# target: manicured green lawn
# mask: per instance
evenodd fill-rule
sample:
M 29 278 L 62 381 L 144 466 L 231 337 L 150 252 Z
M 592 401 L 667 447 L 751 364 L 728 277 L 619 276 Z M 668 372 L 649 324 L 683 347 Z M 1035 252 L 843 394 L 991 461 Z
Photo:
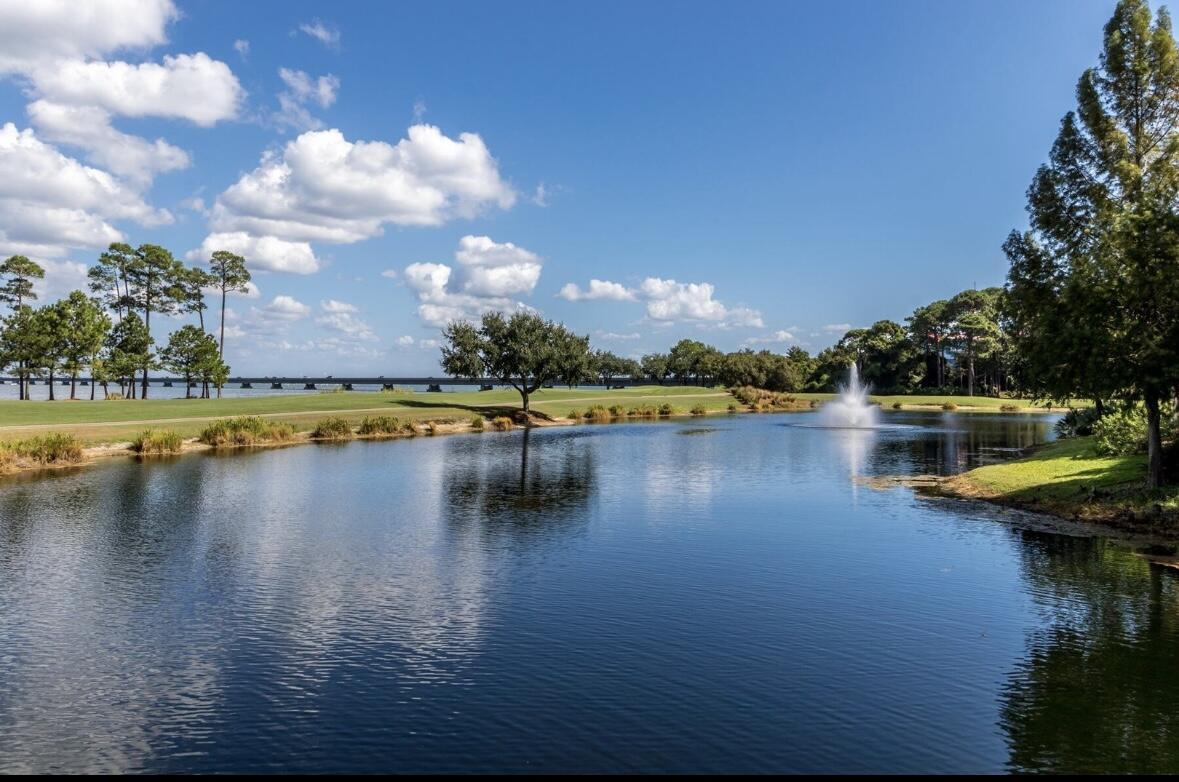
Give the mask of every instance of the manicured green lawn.
M 187 437 L 194 436 L 212 419 L 244 415 L 277 417 L 308 429 L 318 417 L 331 413 L 355 422 L 368 415 L 390 415 L 421 420 L 468 417 L 473 411 L 491 415 L 506 414 L 520 407 L 520 397 L 513 389 L 481 392 L 431 393 L 419 392 L 326 392 L 314 394 L 283 394 L 202 400 L 162 399 L 103 401 L 0 401 L 0 439 L 13 439 L 52 430 L 70 431 L 89 443 L 126 441 L 150 425 L 173 429 Z M 555 388 L 538 391 L 531 398 L 532 409 L 562 419 L 573 409 L 584 410 L 592 405 L 670 404 L 683 414 L 698 404 L 713 412 L 724 411 L 734 400 L 724 389 L 687 386 L 638 386 L 619 390 Z M 1030 403 L 980 397 L 919 396 L 873 397 L 888 411 L 897 400 L 907 407 L 939 407 L 951 400 L 963 411 L 997 411 L 1002 404 L 1016 404 L 1031 410 Z M 795 394 L 799 399 L 825 401 L 831 394 Z
M 1145 457 L 1140 455 L 1118 457 L 1102 456 L 1096 453 L 1091 438 L 1077 438 L 1049 444 L 1023 459 L 977 468 L 955 479 L 961 488 L 998 499 L 1062 510 L 1073 508 L 1081 515 L 1085 505 L 1137 508 L 1160 505 L 1167 510 L 1179 509 L 1179 486 L 1148 493 L 1144 488 L 1145 474 Z
M 390 392 L 355 392 L 275 395 L 202 400 L 166 399 L 99 401 L 0 401 L 0 439 L 16 439 L 50 430 L 71 432 L 89 443 L 126 441 L 150 425 L 172 429 L 187 437 L 196 436 L 212 419 L 250 414 L 292 421 L 300 428 L 311 428 L 315 420 L 330 413 L 357 422 L 368 415 L 389 415 L 420 420 L 466 418 L 474 411 L 490 416 L 508 413 L 520 407 L 520 395 L 511 389 L 482 392 L 434 393 Z M 533 409 L 559 419 L 574 409 L 583 410 L 595 404 L 609 405 L 661 404 L 667 401 L 683 413 L 699 403 L 712 412 L 724 410 L 733 398 L 721 389 L 647 386 L 608 391 L 597 389 L 548 389 L 539 391 L 530 398 Z

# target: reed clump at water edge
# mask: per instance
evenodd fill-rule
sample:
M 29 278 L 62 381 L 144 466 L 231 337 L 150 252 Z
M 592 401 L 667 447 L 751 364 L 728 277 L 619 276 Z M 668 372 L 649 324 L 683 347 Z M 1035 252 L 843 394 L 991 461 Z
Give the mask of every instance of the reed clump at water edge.
M 130 450 L 141 455 L 159 455 L 180 453 L 183 448 L 183 438 L 173 430 L 150 428 L 141 433 L 132 440 Z
M 316 425 L 310 434 L 311 438 L 317 440 L 344 440 L 353 438 L 353 432 L 350 424 L 346 419 L 339 417 L 328 417 L 318 421 Z
M 417 433 L 412 422 L 400 419 L 393 416 L 377 416 L 373 417 L 365 417 L 357 429 L 357 434 L 364 437 L 371 437 L 405 435 L 413 436 Z
M 217 420 L 202 431 L 199 438 L 201 442 L 215 447 L 240 446 L 285 442 L 291 440 L 295 434 L 294 428 L 291 424 L 273 421 L 255 416 L 242 417 Z
M 74 435 L 62 433 L 50 433 L 45 435 L 14 441 L 0 442 L 0 471 L 15 470 L 31 466 L 39 466 L 77 464 L 82 461 L 84 454 L 81 443 Z

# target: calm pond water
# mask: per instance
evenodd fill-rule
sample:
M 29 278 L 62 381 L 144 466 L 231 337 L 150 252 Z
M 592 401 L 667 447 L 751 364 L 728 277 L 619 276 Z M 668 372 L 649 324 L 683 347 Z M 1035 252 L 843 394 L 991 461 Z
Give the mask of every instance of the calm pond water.
M 118 460 L 74 473 L 0 484 L 0 771 L 845 771 L 1179 771 L 1179 594 L 1174 576 L 1108 542 L 1027 531 L 1012 523 L 1019 514 L 858 486 L 852 475 L 956 471 L 1050 436 L 1051 417 L 889 413 L 884 431 L 852 432 L 808 427 L 814 414 L 738 416 L 671 423 L 613 425 L 194 456 L 144 464 Z

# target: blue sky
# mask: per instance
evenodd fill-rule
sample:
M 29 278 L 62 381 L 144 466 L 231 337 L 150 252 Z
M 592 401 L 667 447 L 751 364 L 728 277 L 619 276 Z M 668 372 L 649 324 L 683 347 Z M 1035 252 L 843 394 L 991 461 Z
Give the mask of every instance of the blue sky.
M 440 3 L 436 4 L 99 0 L 87 5 L 0 1 L 0 158 L 0 173 L 37 170 L 35 181 L 0 183 L 0 254 L 22 251 L 47 263 L 49 296 L 69 289 L 111 236 L 166 245 L 179 257 L 197 258 L 220 245 L 246 250 L 258 291 L 232 301 L 230 356 L 236 373 L 437 372 L 438 323 L 491 308 L 531 307 L 593 337 L 595 344 L 629 356 L 662 349 L 686 335 L 723 347 L 822 348 L 838 337 L 838 327 L 902 318 L 916 306 L 967 287 L 1002 284 L 1007 266 L 999 248 L 1008 231 L 1025 224 L 1024 191 L 1047 154 L 1081 71 L 1095 63 L 1112 2 L 762 2 Z

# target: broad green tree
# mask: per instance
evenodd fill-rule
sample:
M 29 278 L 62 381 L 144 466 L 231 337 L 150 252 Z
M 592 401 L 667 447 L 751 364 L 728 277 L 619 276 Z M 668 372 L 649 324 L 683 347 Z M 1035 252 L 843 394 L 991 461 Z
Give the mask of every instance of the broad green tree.
M 668 355 L 660 353 L 655 353 L 642 356 L 640 363 L 642 374 L 646 377 L 662 385 L 670 373 Z
M 134 398 L 135 384 L 134 380 L 136 372 L 142 368 L 151 366 L 153 340 L 144 322 L 137 313 L 131 312 L 115 325 L 107 335 L 103 357 L 107 378 L 118 380 L 127 398 Z
M 1010 315 L 1016 347 L 1025 358 L 1029 382 L 1042 395 L 1058 399 L 1076 395 L 1144 404 L 1148 422 L 1148 488 L 1164 484 L 1161 432 L 1161 404 L 1179 388 L 1179 193 L 1179 61 L 1169 15 L 1161 9 L 1153 19 L 1146 0 L 1120 0 L 1106 26 L 1099 67 L 1085 71 L 1077 86 L 1077 109 L 1065 116 L 1048 162 L 1039 169 L 1027 194 L 1031 231 L 1012 234 L 1005 245 L 1011 264 L 1008 281 Z
M 56 304 L 63 331 L 64 345 L 62 368 L 71 378 L 70 399 L 76 399 L 77 377 L 84 368 L 92 366 L 102 348 L 105 338 L 111 327 L 111 319 L 94 300 L 89 298 L 81 291 L 75 290 L 67 297 Z
M 47 375 L 48 397 L 50 401 L 56 401 L 55 379 L 64 362 L 68 346 L 68 337 L 61 302 L 39 307 L 33 312 L 32 327 L 36 333 L 35 343 L 40 349 L 38 354 L 30 357 L 32 367 L 43 371 Z
M 217 367 L 221 362 L 217 345 L 213 338 L 202 329 L 192 325 L 185 325 L 171 334 L 168 343 L 159 353 L 160 362 L 165 369 L 183 376 L 185 384 L 185 398 L 191 398 L 191 383 L 194 378 L 205 379 L 217 376 Z
M 0 330 L 0 355 L 5 365 L 13 366 L 18 378 L 19 396 L 21 400 L 29 400 L 28 383 L 30 376 L 38 374 L 47 351 L 46 336 L 36 310 L 25 303 L 4 319 L 3 326 Z
M 496 311 L 484 315 L 479 326 L 464 322 L 453 322 L 445 328 L 441 363 L 445 372 L 458 377 L 492 377 L 512 386 L 521 394 L 523 410 L 528 412 L 530 395 L 543 386 L 561 380 L 563 367 L 569 363 L 572 354 L 579 356 L 589 354 L 589 338 L 576 336 L 563 326 L 531 313 L 519 312 L 507 317 Z

